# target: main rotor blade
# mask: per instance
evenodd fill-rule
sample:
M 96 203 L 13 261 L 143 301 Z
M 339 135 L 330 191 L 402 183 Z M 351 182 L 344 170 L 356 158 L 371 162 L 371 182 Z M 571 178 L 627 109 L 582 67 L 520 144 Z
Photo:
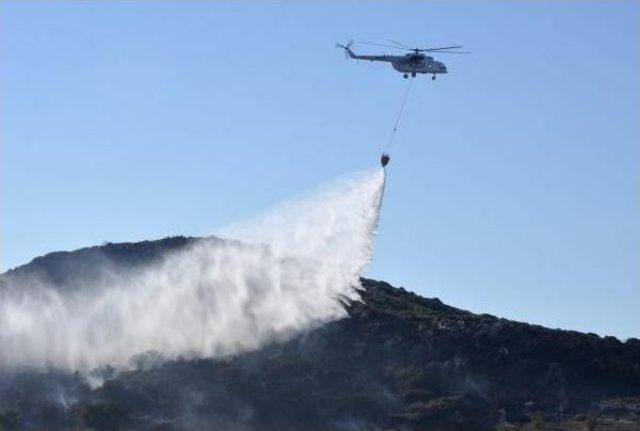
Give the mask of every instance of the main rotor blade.
M 390 40 L 388 41 L 398 46 L 408 50 L 412 50 L 414 49 L 410 47 L 405 44 L 399 42 L 394 40 Z
M 382 44 L 370 42 L 362 41 L 357 43 L 361 44 L 382 47 L 400 50 L 410 51 L 417 52 L 427 52 L 446 53 L 469 54 L 472 52 L 460 51 L 448 51 L 446 50 L 462 48 L 462 46 L 453 46 L 433 48 L 424 48 L 422 49 L 405 47 L 386 44 Z M 394 41 L 389 41 L 401 45 L 403 45 L 398 42 Z
M 395 46 L 391 45 L 381 44 L 369 42 L 359 42 L 357 43 L 362 44 L 374 46 L 389 48 L 403 50 L 412 50 L 412 49 Z
M 422 51 L 429 52 L 443 50 L 453 49 L 462 48 L 462 46 L 450 46 L 446 47 L 430 48 L 421 49 L 418 51 Z
M 473 52 L 463 51 L 437 51 L 434 53 L 439 54 L 470 54 Z

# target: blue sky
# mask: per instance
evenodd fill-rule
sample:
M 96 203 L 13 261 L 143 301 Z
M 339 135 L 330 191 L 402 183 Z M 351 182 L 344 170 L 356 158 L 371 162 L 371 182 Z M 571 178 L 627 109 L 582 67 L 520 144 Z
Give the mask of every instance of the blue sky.
M 437 56 L 451 71 L 434 82 L 423 76 L 414 83 L 396 139 L 375 260 L 368 274 L 460 307 L 550 326 L 628 337 L 640 335 L 640 88 L 640 2 L 428 2 L 175 3 L 169 2 L 0 3 L 0 267 L 3 271 L 44 253 L 115 241 L 141 240 L 178 234 L 201 235 L 340 175 L 374 166 L 391 129 L 406 82 L 389 65 L 348 62 L 334 46 L 336 41 L 393 39 L 416 45 L 463 44 L 473 55 Z M 379 53 L 382 49 L 355 45 L 355 50 Z

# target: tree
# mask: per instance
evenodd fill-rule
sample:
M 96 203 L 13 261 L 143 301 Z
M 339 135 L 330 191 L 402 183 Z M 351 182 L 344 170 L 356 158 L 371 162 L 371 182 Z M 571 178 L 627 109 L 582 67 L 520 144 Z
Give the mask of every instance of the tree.
M 8 411 L 0 411 L 0 431 L 4 431 L 17 430 L 19 426 L 20 422 L 20 417 L 18 412 L 14 410 Z
M 537 411 L 531 414 L 531 422 L 534 430 L 543 430 L 547 427 L 545 427 L 544 416 L 542 411 Z
M 594 431 L 597 429 L 598 425 L 598 415 L 595 411 L 590 411 L 588 415 L 586 420 L 586 424 L 588 431 Z
M 85 424 L 90 427 L 95 428 L 100 431 L 114 431 L 120 429 L 129 422 L 129 417 L 126 411 L 121 407 L 112 403 L 104 403 L 104 402 L 86 406 L 82 414 L 82 418 Z

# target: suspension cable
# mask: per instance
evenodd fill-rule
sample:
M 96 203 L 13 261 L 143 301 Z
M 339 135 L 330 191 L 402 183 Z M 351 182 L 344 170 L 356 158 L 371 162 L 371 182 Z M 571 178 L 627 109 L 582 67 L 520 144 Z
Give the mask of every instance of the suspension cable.
M 396 134 L 400 121 L 402 115 L 407 101 L 408 95 L 412 85 L 414 78 L 412 77 L 409 81 L 407 86 L 405 90 L 401 105 L 395 121 L 394 126 L 391 132 L 388 140 L 385 146 L 385 150 L 390 150 L 394 141 Z

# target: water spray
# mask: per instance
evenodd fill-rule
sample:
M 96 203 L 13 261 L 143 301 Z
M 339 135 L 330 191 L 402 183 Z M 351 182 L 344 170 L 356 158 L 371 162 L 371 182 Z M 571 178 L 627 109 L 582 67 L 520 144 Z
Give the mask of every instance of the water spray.
M 164 359 L 218 357 L 255 349 L 273 341 L 282 340 L 330 321 L 347 317 L 340 298 L 359 300 L 360 276 L 372 258 L 374 237 L 378 223 L 385 179 L 384 169 L 376 169 L 341 178 L 304 197 L 287 202 L 254 219 L 219 230 L 216 235 L 231 239 L 202 240 L 183 250 L 166 255 L 161 262 L 132 272 L 110 272 L 107 280 L 88 279 L 81 289 L 67 289 L 63 286 L 52 286 L 37 278 L 10 280 L 0 291 L 0 370 L 20 368 L 60 368 L 86 372 L 106 364 L 120 368 L 133 367 L 131 359 L 150 351 Z

